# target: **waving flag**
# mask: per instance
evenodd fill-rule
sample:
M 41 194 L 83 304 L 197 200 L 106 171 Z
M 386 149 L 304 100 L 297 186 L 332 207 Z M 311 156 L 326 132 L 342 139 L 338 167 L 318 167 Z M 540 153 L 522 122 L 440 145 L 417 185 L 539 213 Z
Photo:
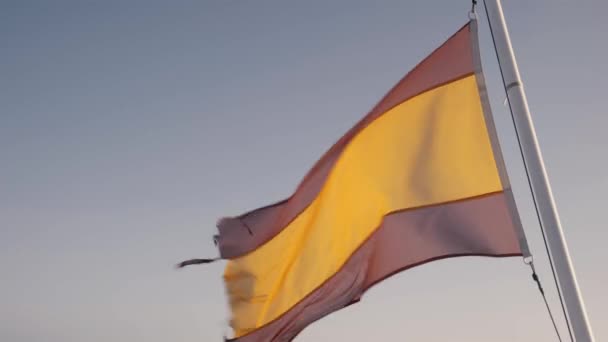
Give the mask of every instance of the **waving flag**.
M 229 259 L 224 276 L 232 314 L 231 323 L 237 342 L 290 341 L 310 323 L 359 300 L 367 289 L 395 273 L 437 259 L 471 255 L 500 257 L 522 255 L 527 250 L 497 141 L 484 86 L 478 49 L 475 21 L 467 24 L 412 70 L 358 123 L 332 146 L 309 172 L 291 197 L 281 202 L 234 217 L 220 220 L 217 240 L 222 258 Z

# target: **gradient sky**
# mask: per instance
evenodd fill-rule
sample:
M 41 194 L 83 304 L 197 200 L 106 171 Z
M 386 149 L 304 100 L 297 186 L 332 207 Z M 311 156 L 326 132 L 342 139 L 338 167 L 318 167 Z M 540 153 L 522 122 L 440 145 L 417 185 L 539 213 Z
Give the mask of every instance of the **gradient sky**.
M 3 1 L 0 5 L 0 297 L 0 340 L 10 342 L 219 341 L 226 332 L 228 314 L 221 278 L 224 262 L 177 271 L 172 266 L 183 259 L 218 255 L 212 242 L 217 217 L 239 213 L 287 197 L 315 160 L 355 122 L 366 113 L 399 78 L 466 22 L 470 2 L 449 0 L 419 1 L 277 1 L 247 0 L 160 1 Z M 608 202 L 606 84 L 608 77 L 606 35 L 608 4 L 604 1 L 510 0 L 504 8 L 563 225 L 597 340 L 608 340 L 608 267 L 608 234 L 604 215 Z M 313 324 L 295 340 L 299 342 L 354 341 L 556 341 L 541 298 L 521 258 L 497 259 L 470 257 L 435 262 L 401 273 L 370 290 L 362 302 Z M 497 126 L 525 227 L 554 311 L 559 317 L 560 311 L 518 153 L 484 16 L 480 18 L 482 56 Z

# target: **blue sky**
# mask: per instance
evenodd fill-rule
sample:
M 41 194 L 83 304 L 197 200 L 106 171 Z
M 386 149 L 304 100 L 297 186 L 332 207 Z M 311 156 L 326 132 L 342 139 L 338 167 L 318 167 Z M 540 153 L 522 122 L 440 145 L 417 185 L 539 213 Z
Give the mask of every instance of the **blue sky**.
M 23 1 L 3 1 L 0 13 L 0 106 L 0 340 L 17 342 L 116 341 L 220 341 L 226 330 L 228 314 L 221 279 L 223 263 L 177 271 L 172 266 L 185 258 L 217 255 L 211 239 L 217 217 L 234 214 L 287 197 L 321 153 L 373 106 L 399 78 L 467 21 L 468 1 L 236 1 Z M 608 194 L 606 115 L 606 10 L 606 2 L 539 1 L 505 0 L 504 8 L 561 217 L 597 341 L 608 338 L 608 297 L 605 290 L 608 234 L 603 216 Z M 316 323 L 301 334 L 296 341 L 369 341 L 382 339 L 424 341 L 551 341 L 555 339 L 544 306 L 521 259 L 460 258 L 436 262 L 401 273 L 371 290 L 362 302 Z M 480 18 L 482 56 L 494 114 L 524 224 L 554 311 L 560 313 L 516 145 L 484 16 Z

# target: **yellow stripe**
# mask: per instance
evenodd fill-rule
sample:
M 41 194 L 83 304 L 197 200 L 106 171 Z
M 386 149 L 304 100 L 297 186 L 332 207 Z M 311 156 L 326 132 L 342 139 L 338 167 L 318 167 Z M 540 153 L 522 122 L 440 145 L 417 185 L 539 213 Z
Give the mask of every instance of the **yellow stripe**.
M 277 236 L 248 255 L 229 262 L 225 271 L 225 279 L 233 315 L 231 323 L 238 337 L 279 317 L 337 272 L 349 257 L 380 224 L 384 216 L 393 211 L 456 200 L 487 193 L 502 190 L 484 119 L 474 76 L 470 76 L 424 93 L 397 106 L 373 122 L 355 137 L 339 158 L 319 195 L 307 209 Z

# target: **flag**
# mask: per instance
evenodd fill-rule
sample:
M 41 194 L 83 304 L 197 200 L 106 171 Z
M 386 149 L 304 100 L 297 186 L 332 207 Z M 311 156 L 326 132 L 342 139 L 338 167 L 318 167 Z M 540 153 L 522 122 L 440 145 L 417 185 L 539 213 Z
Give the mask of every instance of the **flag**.
M 502 257 L 523 255 L 527 249 L 505 169 L 489 107 L 481 68 L 475 21 L 470 21 L 400 80 L 368 114 L 330 148 L 307 174 L 289 199 L 234 217 L 219 220 L 217 241 L 221 257 L 228 260 L 224 275 L 235 342 L 290 341 L 310 323 L 359 300 L 367 289 L 397 272 L 435 260 L 460 256 L 483 256 Z

